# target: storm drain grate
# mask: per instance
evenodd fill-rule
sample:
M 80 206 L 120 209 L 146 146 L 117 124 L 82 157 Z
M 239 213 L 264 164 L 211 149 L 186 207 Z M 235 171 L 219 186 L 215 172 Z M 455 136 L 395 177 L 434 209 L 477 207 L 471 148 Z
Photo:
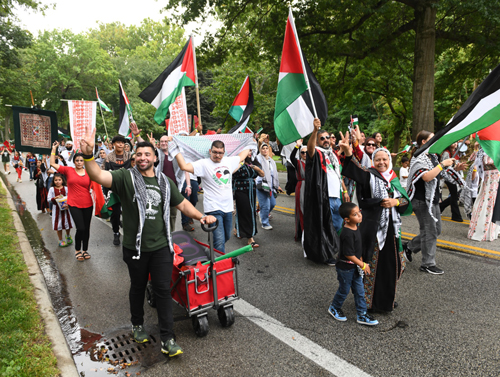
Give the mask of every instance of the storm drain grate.
M 145 343 L 139 344 L 134 341 L 130 332 L 125 334 L 117 335 L 105 340 L 103 344 L 106 349 L 104 356 L 107 359 L 112 362 L 114 361 L 130 363 L 142 360 L 143 353 L 149 349 L 157 348 L 157 341 L 154 336 L 150 335 L 150 341 Z

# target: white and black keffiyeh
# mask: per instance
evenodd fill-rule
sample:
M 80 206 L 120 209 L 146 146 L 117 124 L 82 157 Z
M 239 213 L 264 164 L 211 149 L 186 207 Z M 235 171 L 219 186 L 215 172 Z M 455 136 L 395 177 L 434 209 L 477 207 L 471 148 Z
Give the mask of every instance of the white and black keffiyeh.
M 393 223 L 395 235 L 398 235 L 402 224 L 401 217 L 395 206 L 390 208 L 383 208 L 381 213 L 380 222 L 377 232 L 377 241 L 381 250 L 384 246 L 388 228 L 389 226 L 389 216 L 392 214 Z M 389 167 L 386 172 L 380 173 L 384 179 L 382 179 L 373 174 L 370 175 L 370 185 L 373 198 L 384 199 L 390 198 L 389 193 L 391 186 L 389 178 L 392 174 L 392 163 L 391 161 Z M 389 151 L 384 148 L 377 148 L 371 156 L 375 157 L 376 153 L 382 151 L 388 154 L 390 162 L 391 160 L 391 156 Z M 394 190 L 392 198 L 396 199 L 402 197 L 398 190 Z
M 147 189 L 142 175 L 136 167 L 129 169 L 131 176 L 135 192 L 133 201 L 137 201 L 137 205 L 139 213 L 139 223 L 136 238 L 135 247 L 136 245 L 137 256 L 131 257 L 134 259 L 140 259 L 141 253 L 141 242 L 143 227 L 144 227 L 147 201 Z M 155 170 L 155 175 L 159 185 L 163 201 L 163 219 L 165 226 L 165 232 L 171 253 L 173 253 L 173 247 L 170 235 L 170 185 L 166 176 L 158 169 Z
M 473 162 L 469 168 L 468 172 L 466 177 L 465 184 L 460 194 L 459 201 L 464 204 L 464 209 L 465 213 L 469 216 L 472 212 L 473 207 L 472 202 L 472 180 L 473 170 L 476 169 L 476 174 L 478 174 L 479 178 L 483 180 L 484 172 L 483 158 L 484 156 L 484 151 L 480 146 L 480 149 L 470 157 L 469 162 Z
M 412 200 L 415 193 L 415 183 L 427 172 L 434 169 L 435 165 L 432 163 L 430 154 L 422 153 L 421 154 L 411 159 L 407 191 L 410 200 Z M 451 183 L 457 184 L 460 188 L 464 186 L 465 182 L 453 168 L 449 167 L 442 171 L 433 179 L 425 183 L 425 199 L 430 216 L 437 222 L 438 220 L 432 215 L 432 203 L 438 181 L 437 177 L 444 178 L 445 174 L 449 178 Z

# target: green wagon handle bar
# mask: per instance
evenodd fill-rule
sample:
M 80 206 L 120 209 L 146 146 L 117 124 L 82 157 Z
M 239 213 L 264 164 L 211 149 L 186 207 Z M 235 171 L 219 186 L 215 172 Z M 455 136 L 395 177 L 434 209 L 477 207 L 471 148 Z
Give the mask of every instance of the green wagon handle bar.
M 253 247 L 250 245 L 248 245 L 244 247 L 231 252 L 216 258 L 215 261 L 215 262 L 229 258 L 237 257 L 238 256 L 253 250 Z M 202 265 L 206 265 L 210 264 L 210 260 L 206 262 L 202 263 Z

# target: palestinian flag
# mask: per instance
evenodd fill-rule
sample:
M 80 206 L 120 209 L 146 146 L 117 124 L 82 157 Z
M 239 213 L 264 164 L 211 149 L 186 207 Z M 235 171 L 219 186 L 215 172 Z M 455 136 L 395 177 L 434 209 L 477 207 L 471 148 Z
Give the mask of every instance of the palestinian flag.
M 248 133 L 253 134 L 253 131 L 245 125 L 244 128 L 238 130 L 239 133 Z
M 58 136 L 62 136 L 61 137 L 70 139 L 72 137 L 68 135 L 59 130 L 58 131 Z
M 247 126 L 246 126 L 249 120 L 250 115 L 253 110 L 253 93 L 249 76 L 247 76 L 228 113 L 238 122 L 228 133 L 242 132 L 246 132 Z
M 476 137 L 481 146 L 489 157 L 493 159 L 495 165 L 499 170 L 500 166 L 500 122 L 495 122 L 494 124 L 480 131 L 476 135 Z
M 98 94 L 98 91 L 96 86 L 96 96 L 99 104 L 102 110 L 110 112 L 112 112 L 112 111 L 100 98 Z
M 410 151 L 411 147 L 411 145 L 406 145 L 401 151 L 396 154 L 406 153 Z
M 316 115 L 324 125 L 327 115 L 327 106 L 326 99 L 310 67 L 302 53 L 295 26 L 292 13 L 290 9 L 286 27 L 279 77 L 275 108 L 274 121 L 275 132 L 277 137 L 284 146 L 310 134 L 314 130 L 313 121 Z
M 146 102 L 150 103 L 157 109 L 154 118 L 158 124 L 162 124 L 166 118 L 169 108 L 182 93 L 182 88 L 186 86 L 194 86 L 197 84 L 196 65 L 195 53 L 191 36 L 181 52 L 167 68 L 158 76 L 156 80 L 140 93 L 138 96 Z
M 119 129 L 118 133 L 124 136 L 130 135 L 130 122 L 134 122 L 131 105 L 125 92 L 124 91 L 120 79 L 119 82 L 119 96 L 120 100 L 119 121 Z
M 351 126 L 354 128 L 359 124 L 358 119 L 355 115 L 354 119 L 351 114 Z
M 432 139 L 417 151 L 413 156 L 417 156 L 428 149 L 428 153 L 440 153 L 453 143 L 485 128 L 496 125 L 500 120 L 500 65 L 494 69 L 469 97 L 450 121 L 445 128 L 437 132 Z M 494 159 L 494 156 L 490 156 Z

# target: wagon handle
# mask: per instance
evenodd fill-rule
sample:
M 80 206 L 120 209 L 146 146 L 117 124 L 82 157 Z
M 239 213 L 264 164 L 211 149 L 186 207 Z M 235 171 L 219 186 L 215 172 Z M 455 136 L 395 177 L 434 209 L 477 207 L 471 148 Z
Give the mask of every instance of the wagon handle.
M 218 220 L 217 218 L 215 223 L 212 223 L 216 225 L 212 226 L 205 227 L 205 223 L 204 225 L 202 222 L 201 227 L 205 232 L 212 232 L 216 230 L 218 226 Z

